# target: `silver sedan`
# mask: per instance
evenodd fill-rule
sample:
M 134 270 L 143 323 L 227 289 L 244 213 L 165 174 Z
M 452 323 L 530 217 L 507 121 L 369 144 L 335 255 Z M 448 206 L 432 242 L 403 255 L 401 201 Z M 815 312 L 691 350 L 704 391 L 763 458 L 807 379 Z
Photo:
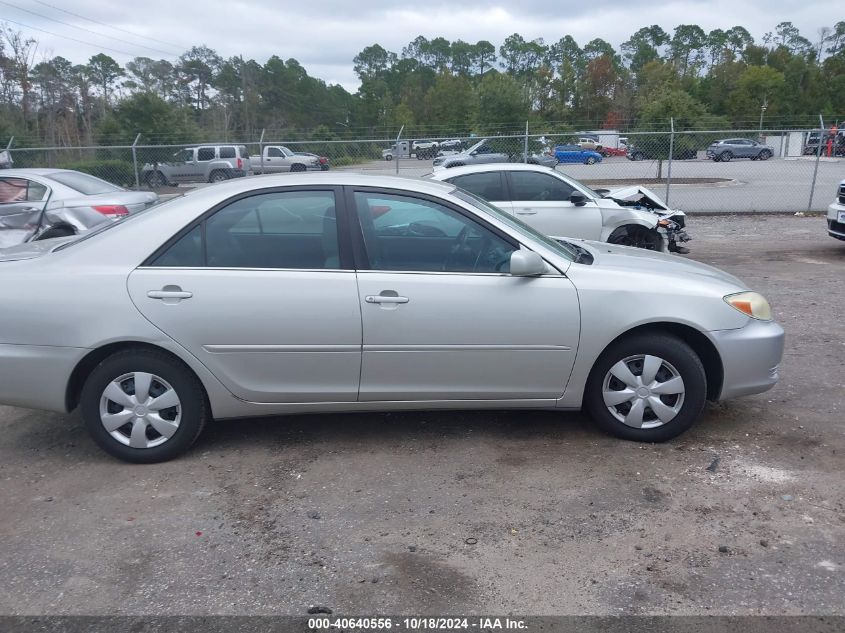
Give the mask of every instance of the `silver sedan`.
M 75 170 L 36 168 L 2 170 L 0 174 L 0 249 L 24 242 L 73 235 L 102 223 L 139 211 L 156 203 L 159 197 L 154 193 L 129 191 L 99 178 Z
M 63 412 L 78 408 L 94 440 L 110 454 L 135 463 L 169 459 L 189 449 L 210 419 L 311 412 L 430 409 L 510 409 L 587 410 L 600 427 L 622 438 L 648 442 L 669 440 L 694 425 L 707 399 L 720 400 L 764 391 L 776 384 L 784 337 L 765 299 L 738 279 L 711 267 L 640 249 L 576 240 L 559 244 L 471 194 L 441 182 L 335 172 L 244 179 L 208 187 L 76 237 L 25 244 L 0 253 L 0 403 Z

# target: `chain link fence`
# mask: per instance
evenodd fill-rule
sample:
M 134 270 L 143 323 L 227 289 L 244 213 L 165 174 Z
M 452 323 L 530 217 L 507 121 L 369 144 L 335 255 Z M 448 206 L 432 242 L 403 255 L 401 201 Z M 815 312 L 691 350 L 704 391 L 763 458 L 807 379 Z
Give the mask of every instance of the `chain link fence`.
M 638 184 L 649 188 L 675 208 L 690 212 L 774 212 L 825 211 L 845 173 L 845 138 L 817 128 L 689 131 L 647 131 L 481 136 L 465 135 L 410 139 L 406 138 L 319 141 L 256 140 L 188 145 L 142 145 L 36 148 L 6 147 L 15 168 L 38 167 L 73 169 L 89 173 L 122 187 L 155 190 L 162 194 L 174 194 L 224 178 L 301 171 L 342 169 L 363 172 L 421 177 L 438 169 L 485 162 L 528 162 L 556 169 L 594 188 L 612 189 Z

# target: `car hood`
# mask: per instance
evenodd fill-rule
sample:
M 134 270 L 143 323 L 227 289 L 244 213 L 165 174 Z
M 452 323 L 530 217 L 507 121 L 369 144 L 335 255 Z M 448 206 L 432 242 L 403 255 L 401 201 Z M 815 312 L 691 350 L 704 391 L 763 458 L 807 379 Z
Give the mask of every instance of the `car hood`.
M 566 240 L 581 244 L 587 248 L 594 257 L 593 265 L 606 270 L 615 269 L 622 271 L 643 273 L 652 276 L 662 276 L 668 284 L 683 284 L 685 280 L 689 281 L 691 277 L 701 281 L 708 281 L 730 287 L 726 289 L 726 293 L 748 290 L 748 286 L 738 278 L 717 268 L 675 255 L 662 253 L 633 247 L 629 247 L 588 240 Z
M 0 262 L 17 261 L 37 258 L 51 252 L 62 244 L 73 241 L 80 237 L 77 235 L 65 237 L 49 239 L 23 243 L 7 248 L 0 248 Z

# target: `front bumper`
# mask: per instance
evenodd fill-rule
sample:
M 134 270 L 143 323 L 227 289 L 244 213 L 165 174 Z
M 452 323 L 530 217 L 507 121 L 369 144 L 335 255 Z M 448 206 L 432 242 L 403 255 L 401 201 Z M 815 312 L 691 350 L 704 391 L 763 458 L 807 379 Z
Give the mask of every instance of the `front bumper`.
M 836 202 L 828 206 L 827 213 L 827 218 L 828 234 L 836 239 L 845 240 L 845 222 L 840 222 L 840 213 L 845 213 L 845 204 Z
M 778 369 L 782 359 L 785 335 L 781 326 L 772 321 L 761 321 L 752 319 L 746 326 L 736 329 L 709 332 L 722 360 L 724 377 L 719 400 L 724 400 L 736 397 L 764 392 L 772 388 L 779 379 Z

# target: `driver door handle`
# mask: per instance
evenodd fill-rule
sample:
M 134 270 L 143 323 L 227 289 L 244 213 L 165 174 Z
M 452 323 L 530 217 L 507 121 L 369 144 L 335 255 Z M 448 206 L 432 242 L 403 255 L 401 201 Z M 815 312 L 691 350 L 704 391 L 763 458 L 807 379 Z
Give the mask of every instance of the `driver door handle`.
M 147 296 L 152 299 L 156 299 L 161 300 L 165 303 L 177 303 L 182 300 L 191 298 L 194 294 L 188 291 L 184 291 L 178 286 L 168 285 L 159 290 L 151 290 L 147 292 Z
M 521 208 L 516 211 L 516 214 L 523 215 L 532 215 L 537 213 L 536 209 L 530 208 Z
M 378 295 L 367 295 L 365 298 L 365 302 L 373 304 L 404 304 L 409 302 L 409 298 L 400 296 Z

